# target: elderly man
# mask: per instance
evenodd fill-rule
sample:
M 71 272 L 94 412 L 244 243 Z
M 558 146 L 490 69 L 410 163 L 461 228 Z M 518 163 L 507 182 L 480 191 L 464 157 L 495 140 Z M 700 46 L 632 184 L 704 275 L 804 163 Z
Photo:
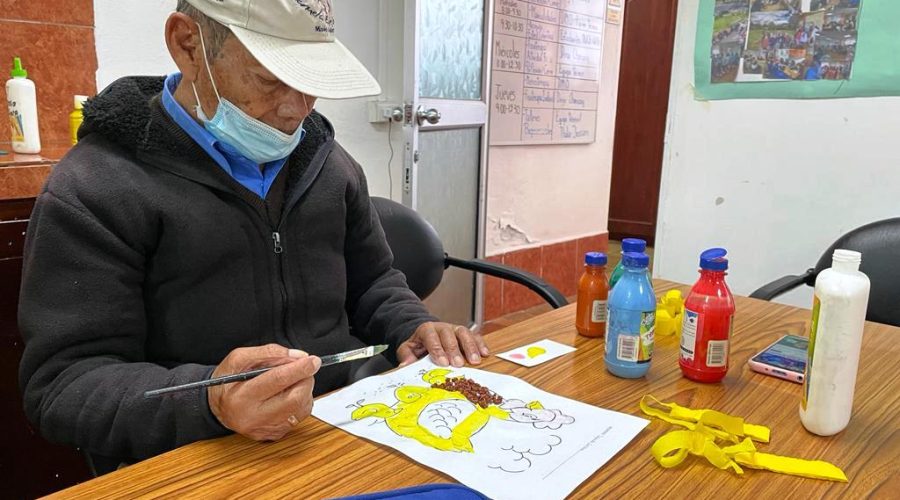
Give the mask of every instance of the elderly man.
M 335 140 L 331 124 L 313 109 L 317 97 L 337 99 L 379 94 L 378 83 L 334 36 L 330 0 L 182 0 L 165 25 L 165 40 L 179 72 L 165 78 L 131 77 L 116 81 L 88 104 L 79 142 L 54 170 L 35 207 L 27 239 L 18 322 L 26 343 L 20 373 L 27 415 L 48 439 L 82 448 L 92 454 L 127 461 L 139 460 L 194 441 L 236 432 L 256 440 L 278 440 L 310 413 L 313 396 L 346 385 L 354 367 L 345 363 L 320 369 L 318 356 L 386 342 L 392 359 L 406 364 L 428 354 L 439 364 L 478 363 L 488 352 L 481 338 L 462 327 L 435 322 L 392 265 L 392 257 L 369 197 L 362 168 Z M 268 366 L 276 368 L 253 380 L 146 400 L 143 391 Z

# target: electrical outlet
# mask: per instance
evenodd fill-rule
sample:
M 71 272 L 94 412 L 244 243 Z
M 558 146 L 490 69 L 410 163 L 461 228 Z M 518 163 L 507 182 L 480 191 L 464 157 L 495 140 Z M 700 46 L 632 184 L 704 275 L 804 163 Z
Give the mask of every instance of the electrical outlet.
M 390 120 L 394 109 L 400 105 L 397 103 L 393 103 L 386 101 L 378 101 L 374 100 L 368 102 L 368 121 L 371 123 L 382 123 Z

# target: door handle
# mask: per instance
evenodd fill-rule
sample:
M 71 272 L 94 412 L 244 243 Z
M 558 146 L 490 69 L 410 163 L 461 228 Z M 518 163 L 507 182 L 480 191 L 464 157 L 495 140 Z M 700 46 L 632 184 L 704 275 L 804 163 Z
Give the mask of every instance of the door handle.
M 418 125 L 422 125 L 425 120 L 430 124 L 436 124 L 440 121 L 441 117 L 441 113 L 433 108 L 426 110 L 423 106 L 419 106 L 416 112 L 416 118 Z

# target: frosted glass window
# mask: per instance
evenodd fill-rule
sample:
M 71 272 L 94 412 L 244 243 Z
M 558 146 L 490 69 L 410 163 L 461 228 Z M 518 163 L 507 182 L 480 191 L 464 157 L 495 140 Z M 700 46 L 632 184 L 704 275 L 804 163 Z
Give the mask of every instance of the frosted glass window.
M 420 134 L 419 145 L 421 156 L 418 169 L 418 201 L 417 210 L 438 232 L 446 252 L 455 257 L 465 259 L 475 258 L 477 249 L 478 193 L 481 150 L 481 128 L 424 131 Z M 473 272 L 460 269 L 447 269 L 439 286 L 426 301 L 429 311 L 443 321 L 464 325 L 470 325 L 474 318 L 475 278 Z
M 422 0 L 421 5 L 420 48 L 420 97 L 468 100 L 481 100 L 484 9 L 484 0 Z

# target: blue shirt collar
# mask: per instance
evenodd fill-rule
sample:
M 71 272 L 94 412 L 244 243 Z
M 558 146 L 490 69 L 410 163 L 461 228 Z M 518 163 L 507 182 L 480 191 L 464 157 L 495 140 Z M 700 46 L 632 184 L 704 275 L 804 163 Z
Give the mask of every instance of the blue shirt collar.
M 286 162 L 287 158 L 273 161 L 260 166 L 243 156 L 231 146 L 218 140 L 187 112 L 174 98 L 174 92 L 182 76 L 179 72 L 175 72 L 166 77 L 161 97 L 163 107 L 173 120 L 227 173 L 239 183 L 262 198 L 266 196 L 269 189 Z

